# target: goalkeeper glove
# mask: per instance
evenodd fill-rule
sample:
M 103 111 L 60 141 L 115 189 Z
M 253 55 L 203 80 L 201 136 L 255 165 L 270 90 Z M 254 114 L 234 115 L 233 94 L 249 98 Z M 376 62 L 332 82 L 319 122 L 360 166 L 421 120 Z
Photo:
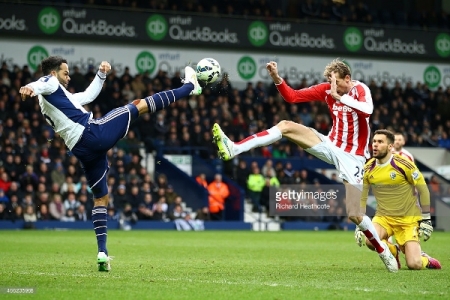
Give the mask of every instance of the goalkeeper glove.
M 418 234 L 419 232 L 419 237 L 424 239 L 424 241 L 427 241 L 430 237 L 433 231 L 433 228 L 431 220 L 430 213 L 424 213 L 426 214 L 422 214 L 422 219 L 419 223 L 419 227 Z
M 364 234 L 357 225 L 354 233 L 355 239 L 356 242 L 359 247 L 365 246 L 366 244 L 366 239 Z

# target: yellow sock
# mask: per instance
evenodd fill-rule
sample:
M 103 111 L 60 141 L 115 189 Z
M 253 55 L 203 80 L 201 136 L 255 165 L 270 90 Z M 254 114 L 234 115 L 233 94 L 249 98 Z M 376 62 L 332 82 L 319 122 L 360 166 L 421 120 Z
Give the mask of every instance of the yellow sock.
M 398 255 L 397 247 L 393 244 L 388 241 L 389 240 L 384 239 L 383 242 L 385 242 L 388 246 L 390 251 L 393 255 L 394 257 Z
M 421 257 L 422 263 L 422 269 L 426 269 L 428 265 L 429 261 L 429 259 L 427 257 L 423 256 Z

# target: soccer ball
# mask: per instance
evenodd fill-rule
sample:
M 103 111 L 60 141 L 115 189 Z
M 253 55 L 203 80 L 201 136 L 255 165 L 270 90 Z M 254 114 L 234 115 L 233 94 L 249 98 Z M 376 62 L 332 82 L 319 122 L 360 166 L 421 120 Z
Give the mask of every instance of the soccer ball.
M 204 58 L 197 63 L 197 66 L 196 71 L 198 80 L 208 83 L 206 84 L 215 82 L 219 77 L 221 73 L 221 69 L 220 65 L 215 59 L 211 58 Z

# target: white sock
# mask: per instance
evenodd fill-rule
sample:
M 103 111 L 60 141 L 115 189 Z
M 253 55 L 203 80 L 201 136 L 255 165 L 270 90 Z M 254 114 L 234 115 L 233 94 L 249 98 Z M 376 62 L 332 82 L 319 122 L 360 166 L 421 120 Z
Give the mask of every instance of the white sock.
M 363 218 L 363 219 L 359 225 L 358 226 L 363 232 L 367 230 L 370 232 L 374 240 L 384 249 L 385 249 L 385 243 L 382 243 L 374 226 L 372 222 L 369 217 L 365 215 Z M 374 246 L 376 248 L 377 248 L 375 244 Z M 368 236 L 369 240 L 371 239 Z
M 254 148 L 269 145 L 281 139 L 282 137 L 281 131 L 279 130 L 277 126 L 275 126 L 265 131 L 263 131 L 255 134 L 246 138 L 245 139 L 234 144 L 234 154 L 237 155 L 241 153 L 246 152 Z

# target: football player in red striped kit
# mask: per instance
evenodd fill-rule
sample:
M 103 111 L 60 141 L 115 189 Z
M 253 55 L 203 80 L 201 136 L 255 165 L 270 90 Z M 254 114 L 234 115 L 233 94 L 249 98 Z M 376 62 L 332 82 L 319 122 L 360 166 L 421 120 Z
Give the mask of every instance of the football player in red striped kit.
M 381 241 L 369 217 L 362 213 L 359 206 L 361 197 L 363 172 L 366 159 L 370 157 L 368 146 L 370 135 L 369 118 L 373 111 L 372 97 L 369 88 L 364 83 L 351 79 L 351 69 L 341 60 L 335 59 L 325 67 L 324 76 L 327 81 L 310 87 L 297 90 L 290 87 L 278 73 L 277 62 L 268 62 L 266 67 L 279 92 L 286 102 L 293 103 L 299 103 L 313 101 L 324 101 L 328 106 L 333 123 L 331 130 L 327 136 L 323 135 L 313 128 L 290 121 L 284 120 L 271 128 L 248 137 L 238 142 L 231 141 L 223 132 L 218 124 L 214 124 L 213 129 L 214 140 L 218 145 L 220 159 L 229 160 L 241 153 L 257 147 L 262 147 L 273 143 L 284 137 L 298 145 L 314 156 L 326 162 L 334 165 L 339 172 L 339 177 L 343 179 L 346 189 L 346 208 L 349 219 L 356 224 L 369 240 L 390 272 L 398 271 L 397 263 L 386 244 Z

